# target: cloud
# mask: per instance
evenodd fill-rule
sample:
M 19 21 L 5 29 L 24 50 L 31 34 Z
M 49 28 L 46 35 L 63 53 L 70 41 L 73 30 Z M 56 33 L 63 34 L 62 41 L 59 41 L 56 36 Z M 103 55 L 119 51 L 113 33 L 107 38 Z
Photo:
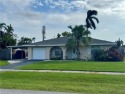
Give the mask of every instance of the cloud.
M 54 37 L 57 33 L 61 33 L 64 31 L 69 31 L 71 30 L 66 27 L 69 25 L 74 25 L 85 24 L 86 13 L 88 9 L 94 9 L 98 10 L 99 14 L 98 16 L 100 21 L 99 25 L 97 25 L 97 27 L 96 31 L 92 31 L 92 35 L 93 37 L 107 40 L 115 40 L 119 37 L 125 41 L 125 37 L 124 39 L 125 33 L 122 31 L 125 31 L 124 28 L 125 16 L 124 18 L 125 12 L 125 0 L 77 0 L 0 0 L 0 21 L 4 22 L 13 26 L 15 31 L 14 31 L 19 37 L 23 36 L 30 37 L 36 37 L 37 41 L 41 40 L 42 38 L 41 32 L 43 24 L 44 25 L 46 26 L 46 35 L 47 39 Z M 51 13 L 47 10 L 51 10 L 52 9 Z M 111 37 L 112 34 L 115 37 Z M 35 9 L 32 8 L 34 7 Z
M 106 14 L 110 15 L 115 14 L 120 14 L 118 15 L 123 16 L 125 14 L 124 10 L 125 12 L 125 0 L 93 0 L 95 1 L 91 0 L 39 0 L 41 1 L 35 3 L 38 3 L 37 5 L 39 5 L 39 3 L 43 3 L 42 4 L 42 7 L 44 7 L 48 5 L 50 5 L 47 7 L 54 9 L 58 8 L 59 7 L 66 12 L 72 12 L 74 10 L 78 11 L 82 11 L 82 12 L 86 10 L 86 11 L 90 9 L 94 9 L 98 10 L 101 15 Z M 44 2 L 44 6 L 43 4 Z

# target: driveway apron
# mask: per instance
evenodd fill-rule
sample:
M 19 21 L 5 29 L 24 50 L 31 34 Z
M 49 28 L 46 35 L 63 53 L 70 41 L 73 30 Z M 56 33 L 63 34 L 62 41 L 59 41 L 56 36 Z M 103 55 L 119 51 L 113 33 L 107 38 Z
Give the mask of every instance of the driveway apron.
M 33 63 L 33 61 L 23 60 L 18 60 L 18 63 L 17 60 L 13 60 L 8 62 L 13 62 L 11 63 L 10 64 L 5 66 L 1 66 L 0 69 L 15 69 L 21 66 L 22 66 Z

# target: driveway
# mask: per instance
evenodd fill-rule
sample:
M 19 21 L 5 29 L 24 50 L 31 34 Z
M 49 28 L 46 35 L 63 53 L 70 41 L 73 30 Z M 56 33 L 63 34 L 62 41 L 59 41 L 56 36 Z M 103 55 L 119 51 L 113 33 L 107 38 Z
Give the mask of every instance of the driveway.
M 25 59 L 20 59 L 22 60 L 11 60 L 7 61 L 11 64 L 5 66 L 1 66 L 0 69 L 15 69 L 21 66 L 22 66 L 33 63 L 35 61 L 29 61 Z
M 22 90 L 8 89 L 0 89 L 0 94 L 76 94 L 74 93 L 70 93 L 60 92 L 56 92 L 44 91 L 40 91 L 26 90 Z

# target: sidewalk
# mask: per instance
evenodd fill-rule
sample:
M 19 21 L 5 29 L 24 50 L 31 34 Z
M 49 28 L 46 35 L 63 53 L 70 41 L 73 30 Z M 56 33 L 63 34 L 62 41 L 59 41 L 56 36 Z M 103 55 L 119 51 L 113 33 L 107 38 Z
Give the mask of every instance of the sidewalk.
M 0 94 L 74 94 L 76 93 L 71 93 L 61 92 L 57 92 L 45 91 L 41 91 L 27 90 L 23 90 L 9 89 L 0 89 Z
M 58 72 L 65 73 L 79 73 L 92 74 L 101 74 L 114 75 L 125 75 L 125 73 L 117 72 L 97 72 L 83 71 L 69 71 L 55 70 L 22 70 L 8 69 L 0 69 L 1 72 L 11 71 L 22 72 L 51 72 L 60 73 Z

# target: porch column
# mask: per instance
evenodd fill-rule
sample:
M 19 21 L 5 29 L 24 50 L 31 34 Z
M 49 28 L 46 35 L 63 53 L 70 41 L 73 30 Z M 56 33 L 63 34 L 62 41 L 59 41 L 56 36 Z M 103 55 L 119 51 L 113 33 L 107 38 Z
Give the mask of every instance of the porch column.
M 62 48 L 63 56 L 64 61 L 66 58 L 66 47 L 60 47 Z
M 12 48 L 10 48 L 10 58 L 12 61 L 12 56 L 13 52 L 12 54 Z

